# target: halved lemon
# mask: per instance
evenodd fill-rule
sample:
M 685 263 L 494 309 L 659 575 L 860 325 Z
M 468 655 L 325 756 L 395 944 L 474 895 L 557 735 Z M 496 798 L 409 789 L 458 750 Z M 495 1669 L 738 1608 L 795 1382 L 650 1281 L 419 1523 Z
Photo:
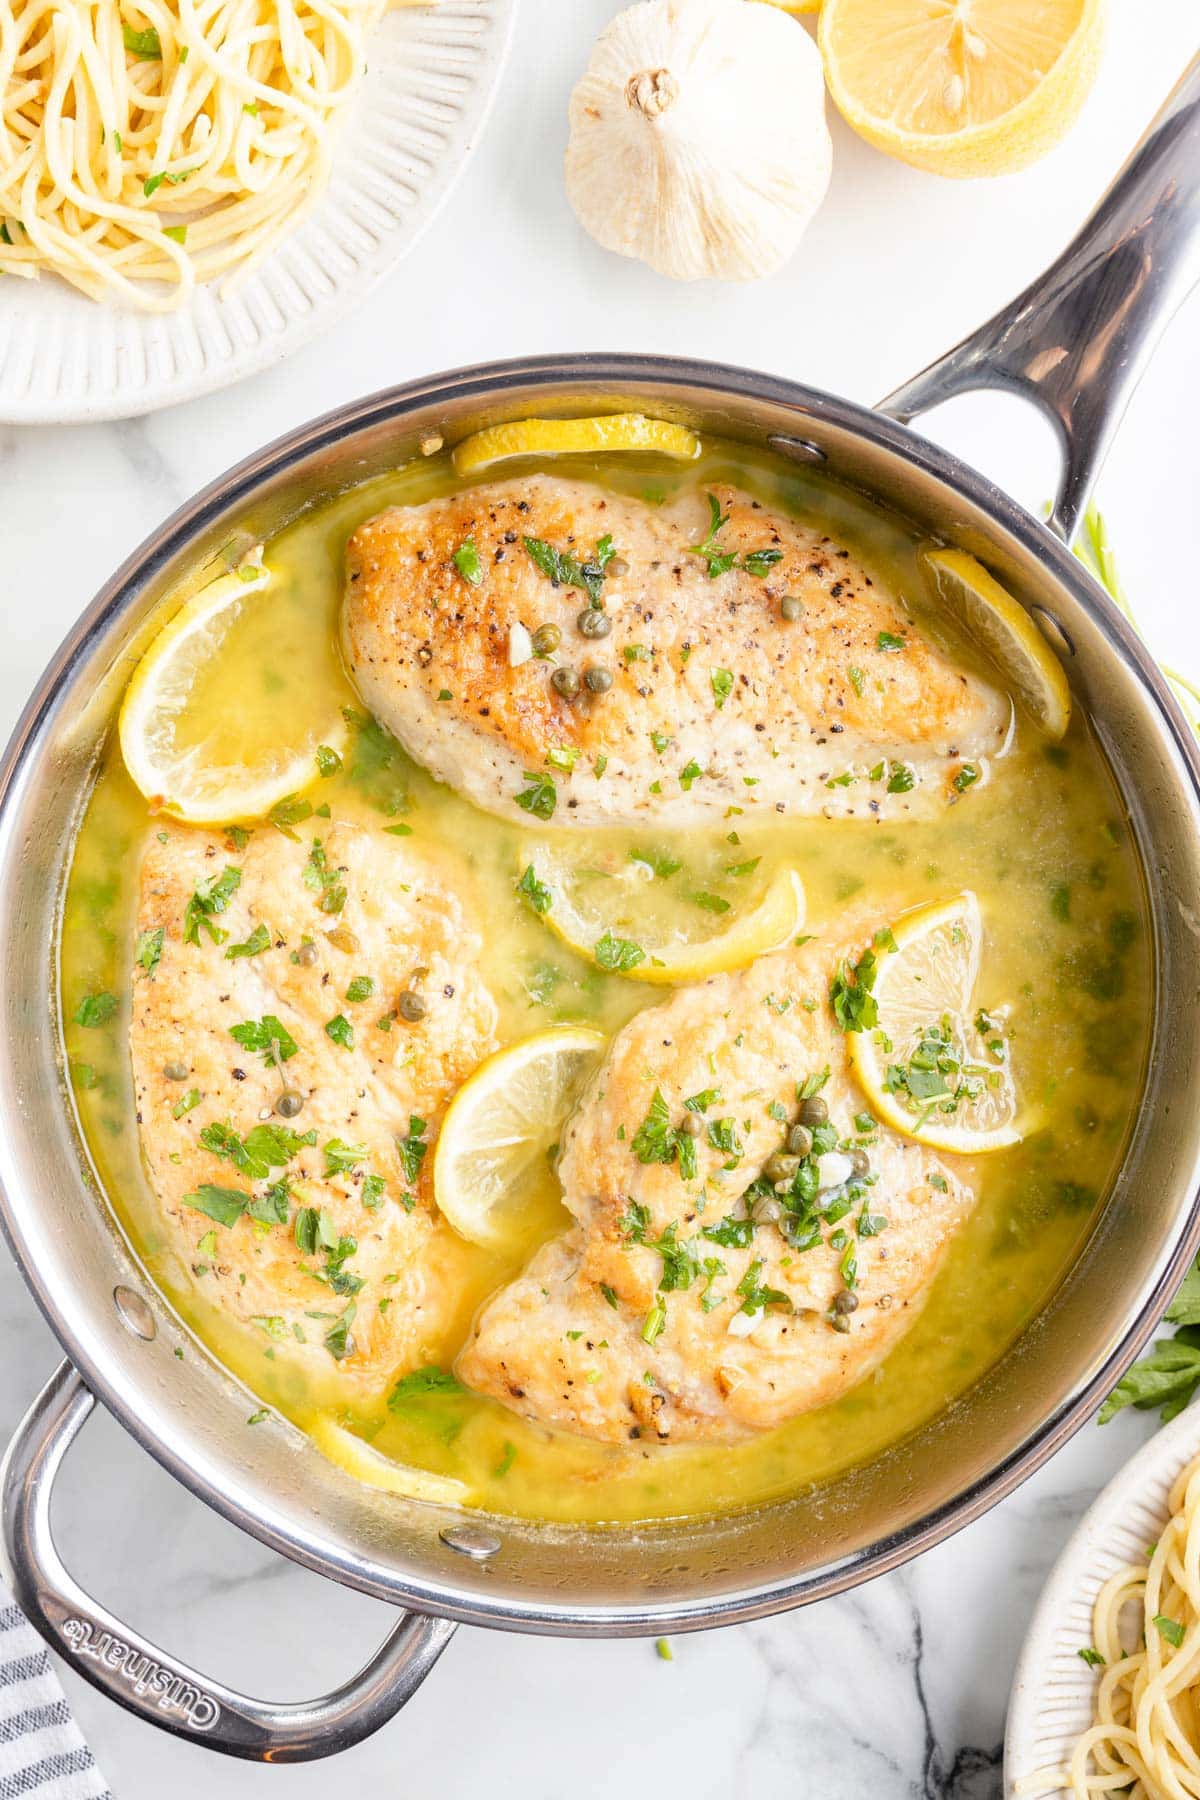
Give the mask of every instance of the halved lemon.
M 525 1236 L 528 1210 L 541 1210 L 549 1159 L 566 1119 L 600 1061 L 607 1043 L 603 1033 L 581 1026 L 565 1026 L 538 1033 L 500 1051 L 480 1065 L 455 1096 L 439 1132 L 433 1166 L 434 1192 L 438 1207 L 454 1229 L 467 1240 L 498 1250 Z
M 820 11 L 822 0 L 764 0 L 764 3 L 772 4 L 781 9 L 797 15 L 816 13 Z
M 982 919 L 976 897 L 969 891 L 947 901 L 922 907 L 901 917 L 892 928 L 895 951 L 878 947 L 873 992 L 879 1014 L 875 1028 L 846 1034 L 851 1064 L 877 1116 L 900 1133 L 935 1149 L 972 1154 L 1004 1148 L 1020 1141 L 1017 1100 L 1001 1026 L 977 1011 L 975 996 L 983 945 Z
M 488 427 L 459 442 L 452 454 L 455 471 L 466 476 L 502 460 L 534 455 L 592 454 L 631 451 L 651 452 L 681 460 L 691 460 L 700 454 L 701 444 L 696 434 L 681 425 L 635 413 L 618 414 L 572 419 L 529 419 Z
M 194 824 L 212 824 L 262 816 L 281 799 L 308 786 L 317 777 L 316 750 L 322 744 L 340 752 L 346 743 L 347 729 L 339 714 L 321 715 L 307 731 L 299 727 L 295 699 L 282 684 L 276 697 L 228 696 L 217 666 L 217 656 L 233 631 L 256 626 L 250 610 L 260 604 L 271 579 L 266 567 L 246 564 L 200 590 L 159 632 L 135 670 L 124 697 L 118 727 L 121 749 L 129 774 L 144 796 L 162 811 Z
M 923 552 L 924 561 L 934 581 L 939 598 L 957 623 L 986 653 L 999 670 L 1007 686 L 1044 731 L 1056 741 L 1064 736 L 1071 718 L 1071 699 L 1068 681 L 1055 654 L 1027 612 L 973 556 L 961 551 L 936 549 Z
M 849 125 L 875 147 L 919 168 L 949 177 L 992 176 L 1023 168 L 1045 154 L 1070 128 L 1082 107 L 1098 70 L 1103 36 L 1104 0 L 823 0 L 818 34 L 830 93 Z
M 723 897 L 701 892 L 691 895 L 697 907 L 687 914 L 675 896 L 659 911 L 654 907 L 653 867 L 634 851 L 582 862 L 569 851 L 539 843 L 519 856 L 522 885 L 538 893 L 537 907 L 544 922 L 573 950 L 608 972 L 659 985 L 677 984 L 744 967 L 761 955 L 782 947 L 802 929 L 806 913 L 806 895 L 799 875 L 792 869 L 779 870 L 756 902 L 733 914 L 731 923 L 717 924 L 733 907 Z M 700 935 L 703 922 L 715 924 L 711 934 Z M 694 931 L 681 931 L 681 918 L 694 925 Z
M 468 1505 L 472 1498 L 471 1490 L 460 1481 L 396 1462 L 380 1453 L 360 1438 L 327 1417 L 320 1417 L 311 1426 L 310 1434 L 321 1454 L 359 1481 L 394 1495 L 448 1505 Z

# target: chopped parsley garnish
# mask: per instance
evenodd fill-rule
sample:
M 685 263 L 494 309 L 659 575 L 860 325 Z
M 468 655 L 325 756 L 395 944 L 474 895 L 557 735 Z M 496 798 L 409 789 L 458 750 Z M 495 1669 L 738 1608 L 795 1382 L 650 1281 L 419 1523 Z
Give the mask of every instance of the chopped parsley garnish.
M 527 553 L 538 569 L 555 587 L 570 586 L 584 590 L 593 606 L 600 606 L 603 583 L 608 565 L 615 554 L 611 538 L 606 536 L 598 542 L 594 556 L 582 564 L 571 554 L 557 550 L 540 538 L 523 537 L 522 542 Z
M 336 1362 L 354 1353 L 355 1345 L 350 1329 L 356 1314 L 357 1308 L 354 1300 L 350 1300 L 347 1306 L 333 1327 L 325 1334 L 324 1343 L 326 1349 Z
M 1162 1615 L 1154 1615 L 1153 1623 L 1162 1637 L 1175 1648 L 1179 1648 L 1183 1643 L 1186 1633 L 1186 1629 L 1183 1623 Z
M 689 896 L 692 903 L 703 910 L 719 915 L 729 911 L 731 903 L 723 897 L 709 892 L 700 891 L 694 893 Z
M 225 1227 L 232 1227 L 245 1212 L 251 1201 L 251 1196 L 243 1191 L 202 1183 L 196 1190 L 184 1196 L 184 1204 L 210 1218 Z
M 703 770 L 693 758 L 684 767 L 680 772 L 678 777 L 681 788 L 686 792 L 690 790 L 695 781 L 703 775 Z
M 298 835 L 291 827 L 312 817 L 313 809 L 312 804 L 301 795 L 294 793 L 286 796 L 269 809 L 268 817 L 273 825 L 284 835 L 294 841 L 299 841 Z
M 283 1168 L 302 1148 L 316 1144 L 316 1130 L 300 1134 L 281 1124 L 259 1123 L 244 1138 L 228 1124 L 215 1121 L 203 1127 L 199 1135 L 199 1142 L 214 1155 L 230 1160 L 248 1180 L 265 1179 L 272 1168 Z
M 323 1148 L 325 1159 L 324 1175 L 327 1180 L 339 1173 L 352 1169 L 365 1158 L 367 1153 L 364 1146 L 348 1143 L 338 1138 L 332 1138 L 326 1142 Z
M 408 780 L 409 763 L 398 741 L 372 715 L 345 708 L 342 715 L 355 734 L 349 769 L 350 779 L 363 793 L 369 803 L 390 818 L 409 809 Z
M 201 926 L 206 932 L 213 943 L 223 943 L 229 934 L 212 923 L 212 918 L 225 912 L 241 883 L 241 869 L 228 864 L 221 873 L 200 884 L 187 903 L 184 914 L 183 937 L 185 943 L 199 946 Z
M 468 537 L 453 554 L 453 562 L 463 580 L 473 587 L 481 586 L 484 579 L 484 571 L 477 547 L 473 537 Z
M 264 923 L 259 923 L 248 937 L 240 943 L 230 945 L 225 951 L 225 958 L 231 960 L 252 957 L 265 951 L 270 945 L 270 931 Z
M 462 1395 L 464 1390 L 453 1373 L 430 1363 L 412 1371 L 399 1379 L 389 1395 L 387 1404 L 390 1410 L 397 1413 L 406 1411 L 415 1403 L 443 1397 Z
M 902 763 L 892 763 L 886 788 L 888 793 L 905 793 L 911 791 L 916 783 L 916 777 L 913 770 L 909 765 Z
M 874 952 L 866 950 L 856 965 L 844 959 L 830 987 L 830 1001 L 838 1028 L 844 1032 L 859 1032 L 874 1028 L 878 1019 L 878 1007 L 872 991 L 877 966 Z
M 965 763 L 954 778 L 952 786 L 959 792 L 963 792 L 978 780 L 981 772 L 977 764 Z
M 515 796 L 516 803 L 521 809 L 543 821 L 547 821 L 553 816 L 557 801 L 557 792 L 554 780 L 550 775 L 540 771 L 525 771 L 523 778 L 528 785 Z
M 165 938 L 165 929 L 160 927 L 153 930 L 144 931 L 138 935 L 135 946 L 135 963 L 141 967 L 148 978 L 152 978 L 160 961 Z
M 346 1049 L 352 1048 L 354 1044 L 354 1028 L 344 1014 L 338 1013 L 324 1025 L 325 1032 L 332 1042 Z
M 359 1003 L 371 997 L 375 991 L 375 983 L 373 978 L 369 976 L 356 976 L 349 982 L 345 996 L 348 1003 Z
M 607 1304 L 615 1310 L 619 1310 L 619 1298 L 614 1288 L 606 1282 L 600 1282 L 599 1288 L 602 1295 Z
M 773 547 L 747 552 L 743 558 L 741 565 L 746 572 L 756 577 L 764 577 L 775 564 L 782 560 L 783 553 L 781 549 Z
M 117 1010 L 117 1001 L 115 996 L 107 990 L 84 994 L 73 1016 L 75 1024 L 91 1028 L 102 1026 L 109 1021 Z
M 660 1089 L 656 1087 L 647 1113 L 632 1140 L 631 1150 L 641 1164 L 677 1163 L 682 1180 L 694 1179 L 697 1171 L 696 1140 L 686 1133 L 671 1126 L 667 1103 Z
M 896 652 L 905 650 L 908 642 L 904 636 L 885 631 L 880 631 L 877 636 L 876 643 L 879 650 L 885 652 Z
M 309 854 L 302 875 L 303 884 L 317 895 L 317 903 L 320 909 L 328 914 L 339 914 L 345 906 L 347 890 L 341 879 L 338 871 L 330 868 L 322 839 L 314 838 L 311 844 Z
M 395 1140 L 405 1180 L 413 1186 L 418 1180 L 422 1164 L 427 1153 L 428 1145 L 422 1141 L 426 1130 L 426 1120 L 414 1115 L 409 1120 L 409 1131 L 406 1137 Z
M 705 1113 L 710 1105 L 720 1104 L 722 1100 L 721 1090 L 717 1088 L 706 1088 L 685 1099 L 684 1104 L 686 1111 Z
M 140 60 L 161 60 L 162 52 L 159 32 L 153 27 L 139 30 L 127 24 L 122 24 L 123 45 L 126 51 Z
M 752 1243 L 755 1229 L 754 1221 L 750 1218 L 737 1218 L 728 1214 L 718 1224 L 701 1227 L 701 1234 L 710 1241 L 723 1247 L 747 1248 Z
M 1106 1660 L 1094 1647 L 1086 1646 L 1076 1651 L 1079 1657 L 1089 1668 L 1104 1667 Z
M 646 953 L 640 946 L 631 940 L 615 935 L 607 930 L 594 946 L 593 955 L 599 967 L 610 972 L 628 972 L 646 960 Z
M 276 1060 L 284 1063 L 297 1053 L 298 1046 L 280 1020 L 274 1014 L 264 1014 L 260 1020 L 247 1020 L 230 1028 L 230 1034 L 239 1045 L 252 1052 L 260 1053 L 268 1065 Z
M 710 684 L 717 709 L 721 710 L 733 689 L 734 679 L 732 672 L 722 668 L 710 670 Z
M 786 1293 L 762 1284 L 761 1277 L 764 1265 L 761 1260 L 755 1260 L 749 1265 L 736 1290 L 743 1302 L 740 1311 L 752 1316 L 773 1305 L 791 1306 L 790 1298 Z
M 851 666 L 848 671 L 848 677 L 856 695 L 861 696 L 865 686 L 865 676 L 863 670 L 855 666 Z
M 200 1090 L 194 1087 L 187 1090 L 171 1108 L 172 1118 L 178 1119 L 183 1117 L 200 1103 L 203 1097 Z
M 541 916 L 550 910 L 553 899 L 552 890 L 536 876 L 534 867 L 531 863 L 526 868 L 516 884 L 516 891 L 535 914 Z

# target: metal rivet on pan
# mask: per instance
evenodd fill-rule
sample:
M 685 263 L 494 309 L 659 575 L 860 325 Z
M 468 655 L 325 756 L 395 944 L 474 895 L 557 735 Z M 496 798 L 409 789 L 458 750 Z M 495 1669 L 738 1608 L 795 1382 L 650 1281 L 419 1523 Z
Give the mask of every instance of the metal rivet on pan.
M 827 459 L 825 451 L 815 443 L 809 440 L 784 434 L 773 434 L 768 437 L 768 444 L 774 450 L 795 460 L 817 463 L 824 463 Z
M 500 1539 L 487 1531 L 476 1527 L 445 1527 L 439 1534 L 441 1541 L 449 1548 L 472 1559 L 482 1561 L 493 1557 L 502 1548 Z
M 156 1335 L 156 1322 L 148 1304 L 142 1296 L 127 1286 L 119 1285 L 113 1291 L 115 1307 L 122 1322 L 132 1334 L 146 1341 L 153 1340 Z
M 1054 649 L 1061 653 L 1072 657 L 1076 654 L 1073 641 L 1058 620 L 1042 606 L 1035 604 L 1029 609 L 1043 635 Z

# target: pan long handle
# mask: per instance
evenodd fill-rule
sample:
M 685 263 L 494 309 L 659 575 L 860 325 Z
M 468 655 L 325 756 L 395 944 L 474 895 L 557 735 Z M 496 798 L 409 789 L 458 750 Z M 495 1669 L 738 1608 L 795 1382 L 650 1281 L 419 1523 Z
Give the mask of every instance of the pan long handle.
M 367 1737 L 403 1707 L 428 1674 L 456 1629 L 452 1622 L 404 1613 L 375 1656 L 345 1685 L 313 1702 L 273 1704 L 244 1696 L 194 1671 L 145 1639 L 87 1595 L 62 1564 L 50 1529 L 50 1494 L 62 1460 L 94 1406 L 94 1397 L 71 1365 L 63 1363 L 15 1432 L 0 1473 L 3 1532 L 1 1561 L 21 1609 L 50 1645 L 87 1679 L 127 1709 L 166 1730 L 228 1755 L 274 1763 L 305 1761 L 332 1754 Z
M 1113 434 L 1162 330 L 1200 275 L 1200 55 L 1175 88 L 1109 190 L 1069 247 L 1037 281 L 965 340 L 885 399 L 878 409 L 903 422 L 963 391 L 987 386 L 1014 391 L 1037 402 L 1057 426 L 1065 462 L 1049 523 L 1068 543 L 1074 535 Z

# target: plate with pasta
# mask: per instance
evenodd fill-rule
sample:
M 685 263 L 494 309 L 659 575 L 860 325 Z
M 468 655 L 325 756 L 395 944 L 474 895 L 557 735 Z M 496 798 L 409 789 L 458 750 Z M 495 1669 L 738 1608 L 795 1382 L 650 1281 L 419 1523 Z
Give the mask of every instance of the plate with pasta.
M 1020 1659 L 1008 1715 L 1005 1750 L 1005 1800 L 1040 1800 L 1055 1795 L 1084 1800 L 1120 1793 L 1129 1800 L 1176 1800 L 1200 1795 L 1200 1402 L 1165 1426 L 1100 1494 L 1065 1548 L 1038 1603 Z
M 268 365 L 335 321 L 411 248 L 447 196 L 482 131 L 504 61 L 518 0 L 40 0 L 0 3 L 0 422 L 41 422 L 128 417 L 220 387 Z

